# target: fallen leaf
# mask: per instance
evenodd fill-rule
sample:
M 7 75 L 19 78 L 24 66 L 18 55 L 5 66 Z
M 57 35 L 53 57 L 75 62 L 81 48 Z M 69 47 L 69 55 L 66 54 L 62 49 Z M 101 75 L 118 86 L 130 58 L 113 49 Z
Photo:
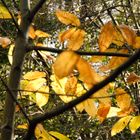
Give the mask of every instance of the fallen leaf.
M 111 132 L 111 136 L 113 136 L 122 131 L 127 125 L 132 117 L 133 116 L 127 116 L 125 117 L 124 117 L 118 120 L 113 126 Z
M 61 22 L 67 25 L 71 24 L 75 26 L 80 26 L 80 21 L 75 15 L 65 11 L 60 10 L 56 10 L 56 15 L 60 22 Z

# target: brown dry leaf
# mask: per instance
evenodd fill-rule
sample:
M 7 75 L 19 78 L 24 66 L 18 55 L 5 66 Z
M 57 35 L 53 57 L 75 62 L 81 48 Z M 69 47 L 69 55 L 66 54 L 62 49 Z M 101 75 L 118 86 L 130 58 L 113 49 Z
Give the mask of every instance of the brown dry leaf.
M 111 105 L 109 104 L 100 103 L 98 108 L 97 115 L 98 118 L 101 123 L 102 123 L 107 116 L 107 115 L 109 112 Z
M 35 34 L 35 30 L 33 26 L 31 25 L 29 28 L 28 32 L 28 36 L 33 39 L 35 39 L 36 35 Z
M 96 72 L 94 69 L 92 69 L 91 65 L 85 60 L 82 58 L 80 58 L 76 65 L 77 68 L 80 74 L 80 79 L 84 82 L 89 86 L 91 86 L 97 83 L 98 81 L 99 83 L 100 77 Z
M 77 17 L 76 15 L 75 17 L 75 15 L 65 11 L 60 10 L 56 10 L 56 15 L 60 22 L 61 22 L 67 25 L 71 24 L 75 26 L 80 26 L 80 21 Z
M 65 91 L 66 95 L 74 95 L 76 91 L 77 87 L 77 78 L 73 76 L 69 77 L 65 85 Z
M 90 116 L 95 117 L 95 116 L 97 113 L 97 108 L 93 99 L 89 99 L 85 100 L 84 102 L 82 102 L 84 106 L 85 111 L 86 111 Z
M 32 80 L 45 77 L 46 75 L 46 73 L 45 72 L 35 71 L 32 71 L 28 72 L 22 77 L 27 80 Z
M 101 52 L 104 52 L 110 45 L 112 43 L 114 31 L 114 27 L 112 23 L 113 22 L 109 22 L 107 23 L 102 27 L 101 32 L 99 36 L 99 42 L 98 40 L 99 46 L 99 48 Z
M 43 37 L 48 38 L 46 37 L 50 37 L 50 34 L 47 33 L 40 30 L 36 30 L 35 33 L 36 36 L 40 38 Z
M 11 40 L 7 37 L 0 37 L 0 45 L 4 48 L 6 48 L 10 43 L 11 45 Z
M 111 132 L 111 136 L 113 136 L 120 132 L 126 127 L 130 120 L 131 120 L 132 116 L 127 116 L 125 117 L 124 117 L 120 119 L 116 122 L 112 128 Z
M 70 28 L 70 29 L 59 34 L 59 38 L 58 36 L 60 42 L 64 42 L 65 40 L 69 40 L 76 30 L 76 28 Z
M 135 43 L 133 45 L 134 48 L 140 48 L 140 36 L 137 36 L 135 39 Z
M 57 57 L 55 62 L 53 66 L 55 75 L 59 78 L 62 78 L 69 75 L 73 70 L 75 68 L 77 61 L 78 63 L 79 57 L 76 53 L 75 53 L 71 51 L 65 51 L 63 52 Z
M 105 71 L 117 68 L 119 66 L 125 62 L 125 60 L 126 62 L 128 58 L 124 57 L 119 57 L 113 56 L 110 60 L 108 64 L 104 66 L 101 66 L 100 69 L 101 71 Z M 124 49 L 123 49 L 122 49 L 118 52 L 121 53 L 125 53 L 123 54 L 128 53 L 128 50 Z
M 136 34 L 134 30 L 128 26 L 126 25 L 119 25 L 118 28 L 119 28 L 122 35 L 124 39 L 128 45 L 133 46 L 133 45 L 135 42 Z
M 132 71 L 128 77 L 127 76 L 127 81 L 129 84 L 140 81 L 140 76 L 137 75 L 133 72 Z

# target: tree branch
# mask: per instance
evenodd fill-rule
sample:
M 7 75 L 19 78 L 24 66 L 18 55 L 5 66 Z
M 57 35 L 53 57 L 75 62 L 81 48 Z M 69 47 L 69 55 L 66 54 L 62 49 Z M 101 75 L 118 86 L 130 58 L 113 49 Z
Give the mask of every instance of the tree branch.
M 96 92 L 105 86 L 109 83 L 115 80 L 116 77 L 124 70 L 134 63 L 140 56 L 140 49 L 132 56 L 123 64 L 116 69 L 111 75 L 101 82 L 95 85 L 88 91 L 83 95 L 80 97 L 64 105 L 60 106 L 49 112 L 47 112 L 43 115 L 37 117 L 32 120 L 31 121 L 30 125 L 29 126 L 28 132 L 25 138 L 25 140 L 31 140 L 31 138 L 32 138 L 34 134 L 34 130 L 37 124 L 47 119 L 50 119 L 61 114 L 62 113 L 70 109 L 76 105 L 87 99 Z

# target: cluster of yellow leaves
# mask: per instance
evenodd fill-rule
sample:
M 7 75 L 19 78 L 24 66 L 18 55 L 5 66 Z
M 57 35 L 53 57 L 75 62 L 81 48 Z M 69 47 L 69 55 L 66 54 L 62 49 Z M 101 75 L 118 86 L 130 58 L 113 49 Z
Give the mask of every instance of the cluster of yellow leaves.
M 30 101 L 31 100 L 34 102 L 41 108 L 48 102 L 49 96 L 49 88 L 50 87 L 46 86 L 46 81 L 45 76 L 47 75 L 43 72 L 35 71 L 34 72 L 30 72 L 26 73 L 23 77 L 24 80 L 21 80 L 20 84 L 21 84 L 20 86 L 22 90 L 25 90 L 23 96 L 29 95 L 28 96 L 30 97 Z
M 0 6 L 0 19 L 11 19 L 12 18 L 10 14 L 6 8 L 7 7 L 4 7 L 1 3 Z
M 116 26 L 111 22 L 106 23 L 103 27 L 102 26 L 101 32 L 99 36 L 99 48 L 101 52 L 102 50 L 102 52 L 106 50 L 110 45 L 112 43 L 117 44 L 115 45 L 121 46 L 125 43 L 126 43 L 134 48 L 140 48 L 140 44 L 139 46 L 140 41 L 140 37 L 136 35 L 135 31 L 133 29 L 126 25 L 120 25 Z
M 37 124 L 37 125 L 35 129 L 35 136 L 37 140 L 70 140 L 68 137 L 58 132 L 54 131 L 49 131 L 49 132 L 45 130 L 42 124 Z M 28 125 L 26 124 L 21 124 L 23 125 L 18 125 L 17 128 L 20 129 L 28 129 Z

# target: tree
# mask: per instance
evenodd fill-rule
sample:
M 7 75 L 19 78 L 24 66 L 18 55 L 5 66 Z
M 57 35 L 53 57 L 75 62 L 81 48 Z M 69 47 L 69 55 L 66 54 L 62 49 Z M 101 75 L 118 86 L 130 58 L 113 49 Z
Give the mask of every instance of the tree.
M 3 5 L 0 7 L 7 7 L 2 12 L 5 17 L 12 19 L 17 31 L 17 35 L 15 41 L 15 48 L 13 56 L 13 60 L 10 72 L 9 81 L 7 85 L 1 76 L 2 85 L 6 88 L 7 92 L 6 97 L 4 113 L 4 123 L 1 136 L 3 140 L 9 140 L 13 138 L 14 131 L 15 109 L 18 106 L 23 114 L 28 124 L 28 131 L 25 139 L 31 139 L 34 135 L 34 131 L 36 127 L 35 134 L 38 140 L 40 136 L 44 137 L 49 137 L 53 136 L 57 138 L 58 134 L 53 132 L 47 133 L 40 123 L 46 120 L 51 119 L 76 106 L 76 109 L 81 112 L 85 110 L 90 116 L 97 119 L 101 122 L 103 122 L 111 110 L 111 106 L 115 104 L 121 110 L 117 110 L 118 114 L 117 115 L 122 118 L 113 126 L 111 134 L 115 135 L 123 130 L 129 122 L 130 131 L 135 132 L 139 125 L 134 127 L 135 122 L 139 121 L 139 117 L 136 113 L 133 104 L 139 108 L 137 104 L 139 100 L 138 98 L 139 94 L 137 91 L 135 94 L 137 96 L 132 95 L 133 88 L 132 85 L 128 86 L 128 83 L 136 83 L 135 86 L 139 86 L 137 82 L 139 81 L 139 73 L 134 69 L 134 65 L 138 66 L 138 62 L 140 51 L 139 49 L 134 53 L 134 50 L 140 47 L 139 42 L 140 38 L 133 29 L 125 25 L 119 25 L 123 22 L 135 27 L 137 31 L 139 25 L 138 20 L 133 11 L 132 3 L 129 0 L 124 2 L 118 0 L 115 5 L 108 3 L 104 0 L 98 4 L 103 4 L 103 9 L 100 10 L 101 14 L 97 12 L 86 12 L 92 10 L 92 6 L 88 9 L 89 5 L 83 1 L 81 2 L 82 7 L 79 13 L 81 15 L 85 10 L 85 14 L 82 18 L 81 16 L 82 26 L 79 19 L 75 15 L 65 11 L 59 10 L 56 11 L 56 16 L 61 23 L 52 28 L 48 26 L 53 31 L 49 31 L 55 36 L 51 38 L 56 40 L 56 35 L 61 29 L 68 28 L 67 30 L 59 34 L 59 42 L 54 43 L 58 48 L 41 47 L 42 43 L 37 47 L 39 41 L 43 41 L 42 37 L 46 38 L 50 36 L 49 34 L 33 28 L 32 22 L 37 13 L 45 3 L 45 0 L 41 0 L 32 4 L 33 7 L 30 11 L 30 6 L 31 2 L 27 0 L 20 0 L 20 10 L 21 22 L 19 26 L 5 0 L 1 0 Z M 19 89 L 24 91 L 21 96 L 27 95 L 32 99 L 28 102 L 26 104 L 30 105 L 31 101 L 37 103 L 39 111 L 46 111 L 42 114 L 36 115 L 30 118 L 21 105 L 18 96 Z M 99 66 L 102 73 L 110 69 L 112 73 L 105 73 L 103 78 L 97 70 L 94 70 L 88 62 L 88 57 L 85 59 L 79 55 L 100 55 L 96 59 L 103 59 Z M 23 66 L 25 62 L 29 62 L 27 58 L 29 56 L 38 56 L 35 58 L 40 59 L 40 64 L 48 70 L 44 70 L 44 68 L 35 68 L 34 64 L 37 63 L 32 62 L 33 72 L 27 72 Z M 56 108 L 48 112 L 46 109 L 42 110 L 42 106 L 46 104 L 48 99 L 48 96 L 40 94 L 42 92 L 56 92 L 61 99 L 66 103 L 64 104 L 56 97 L 52 93 L 52 101 L 48 107 L 54 107 Z M 48 21 L 54 25 L 58 22 L 50 13 L 51 9 L 42 7 L 48 10 Z M 91 39 L 96 40 L 99 39 L 99 50 L 97 47 L 93 48 L 89 47 L 93 43 Z M 56 55 L 48 54 L 45 53 L 45 58 L 41 51 L 48 51 L 58 53 L 62 53 L 55 59 Z M 127 79 L 122 77 L 116 77 L 120 74 L 124 76 L 126 73 L 122 71 L 131 66 L 127 71 L 130 75 Z M 96 35 L 93 35 L 92 30 L 101 28 L 102 24 L 104 24 L 99 35 L 96 31 Z M 87 37 L 85 43 L 84 48 L 81 48 L 82 52 L 78 51 L 84 42 L 86 32 L 87 30 Z M 38 20 L 42 16 L 37 15 L 34 26 L 39 25 Z M 77 3 L 70 1 L 68 6 L 74 7 Z M 63 104 L 59 106 L 52 105 L 57 98 L 59 104 Z M 114 48 L 115 53 L 110 52 L 108 53 L 110 46 Z M 104 23 L 103 20 L 107 20 L 109 16 L 112 21 Z M 91 62 L 95 65 L 95 56 L 92 57 Z M 125 16 L 126 20 L 121 21 L 120 16 Z M 118 14 L 117 10 L 123 10 L 122 15 Z M 102 17 L 102 13 L 107 12 L 107 17 Z M 5 47 L 3 43 L 6 39 L 2 38 L 1 45 Z M 111 58 L 104 58 L 100 56 L 113 56 Z M 106 66 L 101 66 L 101 64 L 109 62 Z M 15 0 L 13 2 L 14 6 L 18 7 Z M 130 17 L 126 17 L 129 10 L 130 10 Z M 110 84 L 115 80 L 115 87 Z M 31 91 L 36 92 L 36 97 L 31 92 Z M 112 97 L 117 103 L 116 103 L 109 98 Z M 10 42 L 6 40 L 6 45 L 7 46 Z M 133 103 L 132 105 L 130 95 L 132 96 Z M 116 10 L 115 15 L 111 11 Z M 50 69 L 53 61 L 53 69 Z M 42 102 L 39 102 L 38 98 L 41 98 Z M 42 136 L 40 133 L 42 132 L 46 136 Z M 68 42 L 66 47 L 64 41 Z M 82 88 L 82 92 L 77 90 Z M 97 46 L 97 40 L 94 44 Z M 99 53 L 94 51 L 98 49 Z M 120 49 L 118 53 L 117 47 Z M 125 57 L 129 57 L 129 59 L 123 58 Z M 51 91 L 47 90 L 51 87 Z M 115 128 L 119 126 L 119 130 Z M 51 1 L 46 4 L 49 5 Z M 59 46 L 63 48 L 61 50 Z M 91 50 L 88 53 L 87 50 Z M 127 21 L 129 18 L 130 22 Z M 131 73 L 132 71 L 136 73 Z M 127 88 L 128 94 L 126 91 Z

